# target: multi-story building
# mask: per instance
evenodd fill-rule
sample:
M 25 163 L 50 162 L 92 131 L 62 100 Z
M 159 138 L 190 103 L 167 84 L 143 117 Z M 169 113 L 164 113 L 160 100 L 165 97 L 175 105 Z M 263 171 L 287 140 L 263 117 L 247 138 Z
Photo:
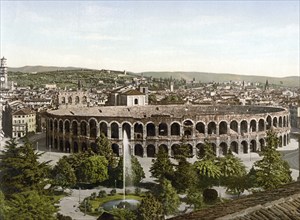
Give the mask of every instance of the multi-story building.
M 29 133 L 35 133 L 36 131 L 36 113 L 30 109 L 28 108 L 23 108 L 12 113 L 12 133 L 11 137 L 14 138 L 20 138 L 25 136 Z
M 7 69 L 7 65 L 6 61 L 7 59 L 3 57 L 1 60 L 0 69 L 0 89 L 7 89 L 8 87 L 8 82 Z

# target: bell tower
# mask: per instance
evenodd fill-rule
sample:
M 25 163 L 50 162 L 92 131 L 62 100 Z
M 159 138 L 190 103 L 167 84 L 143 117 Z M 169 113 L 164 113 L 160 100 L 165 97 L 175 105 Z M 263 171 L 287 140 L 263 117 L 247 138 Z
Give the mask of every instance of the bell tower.
M 1 90 L 3 88 L 8 88 L 7 70 L 7 62 L 6 64 L 7 59 L 3 57 L 2 59 L 1 57 L 0 73 L 0 86 Z

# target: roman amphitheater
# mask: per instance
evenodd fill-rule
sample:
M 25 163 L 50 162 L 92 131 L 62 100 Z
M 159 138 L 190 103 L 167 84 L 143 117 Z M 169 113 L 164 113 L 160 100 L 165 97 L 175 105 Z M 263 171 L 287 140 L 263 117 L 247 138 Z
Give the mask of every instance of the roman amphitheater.
M 203 150 L 205 140 L 209 141 L 217 155 L 222 155 L 226 154 L 229 148 L 234 152 L 238 154 L 244 154 L 261 150 L 265 145 L 266 132 L 271 129 L 275 131 L 279 138 L 279 147 L 287 145 L 289 141 L 290 123 L 288 110 L 280 107 L 250 106 L 211 106 L 189 105 L 148 105 L 131 107 L 119 106 L 113 106 L 82 108 L 73 108 L 53 110 L 47 112 L 47 145 L 64 152 L 74 152 L 85 151 L 94 145 L 97 138 L 102 133 L 106 135 L 111 142 L 113 151 L 118 155 L 122 155 L 122 143 L 124 130 L 126 131 L 129 141 L 132 154 L 141 157 L 154 157 L 159 148 L 164 148 L 171 157 L 176 153 L 176 147 L 183 142 L 188 145 L 192 156 Z

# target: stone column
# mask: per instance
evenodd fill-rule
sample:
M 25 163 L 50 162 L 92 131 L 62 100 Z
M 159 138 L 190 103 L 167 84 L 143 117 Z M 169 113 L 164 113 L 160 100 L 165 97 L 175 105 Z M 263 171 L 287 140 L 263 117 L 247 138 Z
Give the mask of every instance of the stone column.
M 121 139 L 122 141 L 123 137 L 122 126 L 120 126 L 119 129 L 119 139 Z

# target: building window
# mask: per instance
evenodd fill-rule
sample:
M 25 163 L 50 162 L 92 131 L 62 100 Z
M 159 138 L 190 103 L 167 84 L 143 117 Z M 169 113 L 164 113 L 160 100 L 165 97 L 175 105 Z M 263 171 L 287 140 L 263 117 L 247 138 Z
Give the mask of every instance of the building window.
M 138 103 L 138 99 L 136 97 L 134 100 L 134 104 L 137 105 Z

